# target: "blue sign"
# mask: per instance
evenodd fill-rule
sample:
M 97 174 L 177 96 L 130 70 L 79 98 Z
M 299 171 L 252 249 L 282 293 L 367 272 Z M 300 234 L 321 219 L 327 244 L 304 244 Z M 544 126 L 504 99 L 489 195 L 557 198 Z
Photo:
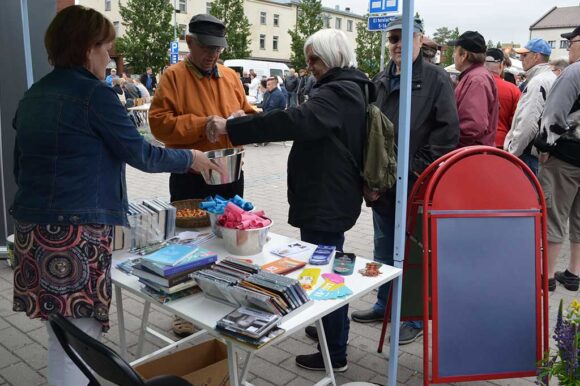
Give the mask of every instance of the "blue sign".
M 400 4 L 400 0 L 370 0 L 369 11 L 370 14 L 382 13 L 401 14 Z
M 173 54 L 178 54 L 179 52 L 179 48 L 178 41 L 172 41 L 170 44 L 170 53 Z
M 173 54 L 173 52 L 170 56 L 170 64 L 175 64 L 179 62 L 179 55 L 177 53 Z
M 370 31 L 384 31 L 386 28 L 388 24 L 394 17 L 390 16 L 370 16 L 368 19 L 368 28 L 366 28 Z

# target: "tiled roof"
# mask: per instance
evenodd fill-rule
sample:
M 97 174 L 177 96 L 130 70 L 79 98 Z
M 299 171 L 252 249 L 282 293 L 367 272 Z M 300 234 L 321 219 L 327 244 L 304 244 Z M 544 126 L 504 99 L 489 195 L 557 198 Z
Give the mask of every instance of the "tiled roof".
M 554 7 L 538 20 L 530 26 L 530 30 L 550 28 L 554 28 L 575 27 L 580 24 L 580 6 L 573 6 L 569 7 Z

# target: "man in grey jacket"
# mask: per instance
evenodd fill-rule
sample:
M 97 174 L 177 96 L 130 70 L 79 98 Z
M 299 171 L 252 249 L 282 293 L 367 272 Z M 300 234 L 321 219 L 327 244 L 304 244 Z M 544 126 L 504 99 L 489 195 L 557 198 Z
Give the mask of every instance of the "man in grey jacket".
M 526 71 L 527 83 L 522 93 L 513 119 L 511 128 L 506 137 L 503 149 L 520 158 L 530 167 L 536 176 L 538 172 L 538 161 L 537 154 L 533 148 L 533 142 L 539 131 L 539 121 L 543 111 L 547 96 L 555 80 L 556 76 L 548 62 L 551 52 L 551 48 L 545 40 L 538 38 L 534 38 L 529 41 L 524 48 L 514 50 L 521 55 L 523 69 Z
M 545 194 L 548 211 L 548 259 L 549 291 L 555 290 L 557 281 L 563 284 L 565 288 L 571 291 L 578 291 L 580 282 L 580 123 L 580 24 L 570 33 L 560 35 L 569 40 L 569 65 L 554 82 L 546 102 L 541 124 L 540 135 L 536 141 L 536 145 L 541 152 L 539 179 Z M 555 272 L 557 260 L 566 232 L 566 225 L 569 224 L 569 237 L 571 254 L 567 269 L 563 272 Z

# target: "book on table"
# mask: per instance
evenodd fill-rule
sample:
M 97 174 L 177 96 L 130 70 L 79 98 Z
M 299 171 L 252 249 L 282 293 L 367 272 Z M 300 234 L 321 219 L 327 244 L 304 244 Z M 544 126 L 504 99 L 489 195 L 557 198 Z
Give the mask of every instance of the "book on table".
M 306 262 L 294 259 L 287 257 L 283 257 L 266 264 L 261 267 L 264 271 L 281 275 L 286 274 L 301 268 L 305 266 Z
M 196 283 L 194 279 L 190 279 L 186 281 L 176 284 L 170 287 L 160 285 L 152 281 L 146 280 L 148 279 L 139 278 L 139 282 L 149 287 L 154 290 L 168 295 L 176 293 L 196 286 Z
M 218 321 L 216 327 L 237 334 L 249 337 L 254 339 L 258 339 L 267 333 L 273 328 L 277 326 L 280 320 L 280 316 L 266 312 L 241 306 Z
M 214 263 L 217 259 L 217 254 L 201 247 L 178 244 L 170 244 L 149 255 L 144 256 L 141 261 L 141 264 L 155 273 L 161 276 L 166 277 L 191 270 L 189 272 Z
M 165 287 L 171 287 L 186 281 L 191 280 L 190 274 L 198 268 L 192 268 L 182 272 L 179 272 L 173 275 L 161 276 L 146 266 L 140 263 L 133 264 L 132 274 L 138 277 L 158 284 Z

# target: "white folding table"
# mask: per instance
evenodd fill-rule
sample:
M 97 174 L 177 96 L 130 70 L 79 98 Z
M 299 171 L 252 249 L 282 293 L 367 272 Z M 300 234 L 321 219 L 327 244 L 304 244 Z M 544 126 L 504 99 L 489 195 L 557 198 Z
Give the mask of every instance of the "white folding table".
M 252 347 L 234 339 L 224 336 L 215 330 L 216 322 L 235 308 L 232 306 L 209 299 L 199 293 L 163 304 L 155 301 L 140 290 L 142 285 L 136 276 L 130 275 L 116 268 L 117 263 L 130 256 L 126 253 L 115 252 L 113 257 L 112 280 L 114 284 L 120 334 L 121 356 L 126 357 L 127 353 L 123 309 L 122 290 L 127 291 L 142 298 L 145 303 L 139 337 L 137 352 L 138 359 L 131 363 L 134 365 L 143 362 L 168 350 L 176 347 L 206 332 L 227 344 L 230 385 L 235 386 L 245 384 L 251 360 L 256 352 L 272 345 L 315 322 L 317 328 L 321 350 L 326 368 L 326 376 L 315 385 L 319 386 L 329 384 L 336 385 L 322 322 L 322 317 L 364 295 L 383 284 L 395 279 L 400 280 L 402 269 L 384 265 L 380 269 L 382 274 L 376 277 L 366 277 L 357 272 L 370 261 L 357 256 L 354 274 L 345 277 L 345 285 L 353 291 L 352 295 L 341 299 L 312 301 L 284 318 L 279 326 L 287 332 L 258 349 Z M 203 330 L 182 340 L 175 341 L 154 330 L 148 326 L 148 317 L 152 301 L 156 305 L 192 323 Z M 290 238 L 272 233 L 269 234 L 270 239 L 260 254 L 243 257 L 249 258 L 256 264 L 261 265 L 278 258 L 268 251 L 296 241 Z M 168 345 L 148 355 L 141 357 L 146 331 L 165 341 Z M 203 247 L 216 252 L 220 258 L 233 255 L 225 250 L 222 239 L 215 238 L 202 245 Z M 235 354 L 241 352 L 246 354 L 240 371 Z M 391 364 L 390 380 L 396 378 L 396 365 Z M 322 273 L 331 271 L 331 264 L 320 267 Z M 287 275 L 296 278 L 300 270 Z M 316 288 L 321 284 L 324 279 L 320 278 Z M 391 360 L 397 361 L 397 354 Z M 393 321 L 395 326 L 400 321 Z

